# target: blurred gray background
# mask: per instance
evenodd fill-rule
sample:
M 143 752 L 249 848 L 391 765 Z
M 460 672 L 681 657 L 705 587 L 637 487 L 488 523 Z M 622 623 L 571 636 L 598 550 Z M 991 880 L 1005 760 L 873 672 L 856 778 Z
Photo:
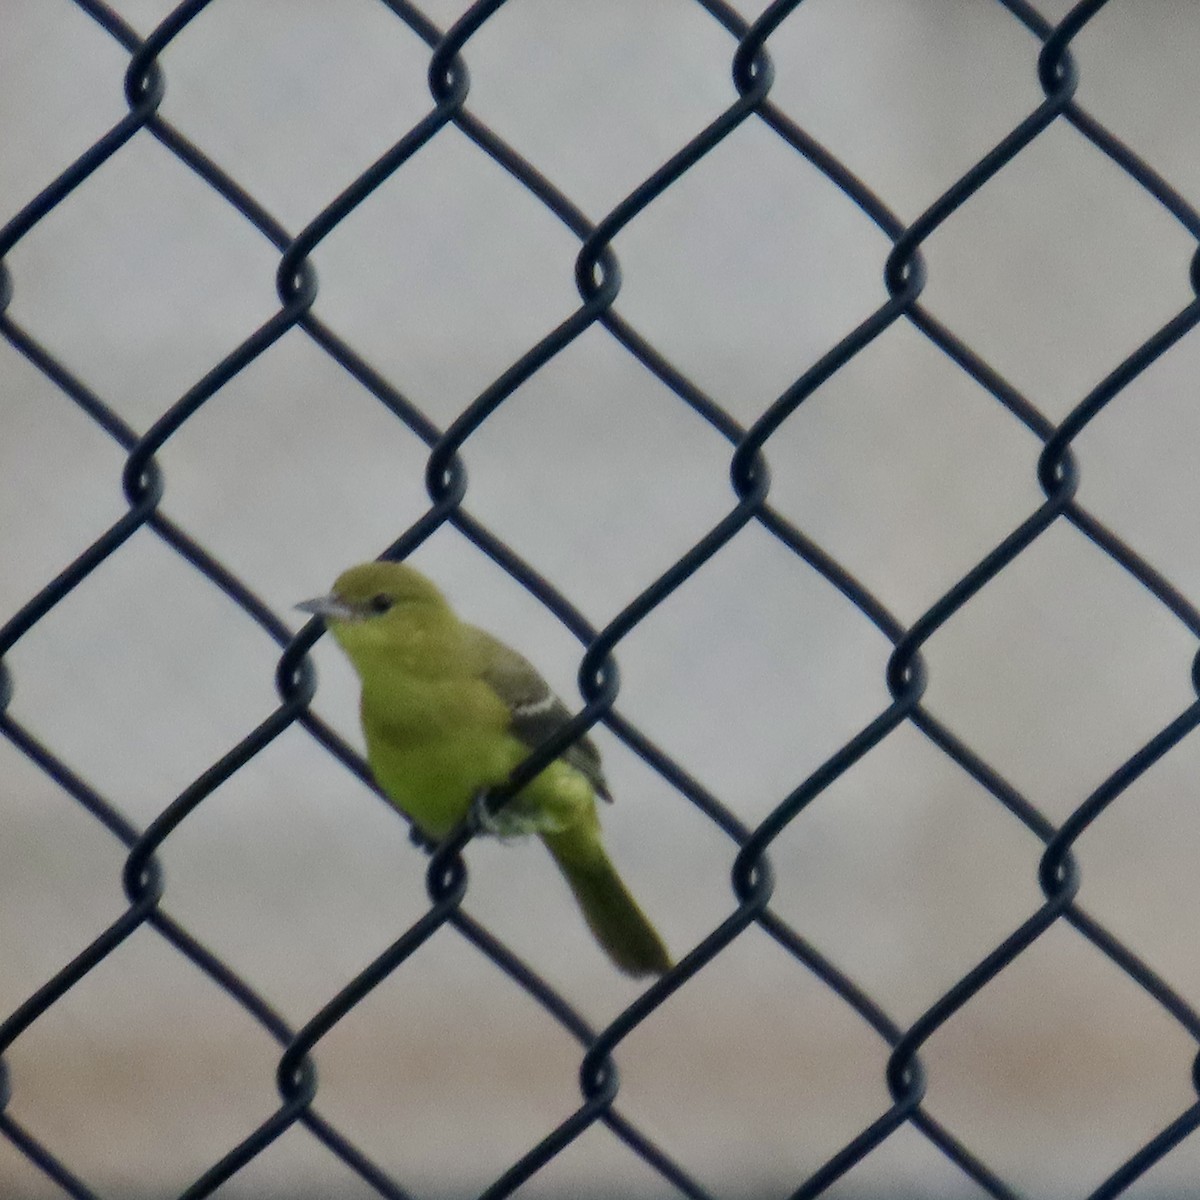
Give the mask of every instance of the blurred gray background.
M 887 240 L 846 198 L 765 127 L 751 119 L 618 236 L 622 315 L 744 423 L 882 302 Z M 820 388 L 769 442 L 774 503 L 910 622 L 1039 505 L 1036 439 L 903 321 Z M 888 644 L 850 604 L 770 537 L 751 526 L 620 644 L 621 710 L 752 824 L 885 707 Z M 775 844 L 776 908 L 904 1025 L 1039 907 L 1037 840 L 919 734 L 904 726 L 818 799 Z M 1068 526 L 1056 525 L 930 641 L 928 707 L 1056 822 L 1191 701 L 1192 637 L 1147 593 Z M 1189 237 L 1157 203 L 1070 128 L 1055 124 L 928 241 L 925 305 L 1055 421 L 1188 301 Z M 150 136 L 141 133 L 12 250 L 12 316 L 141 431 L 276 310 L 274 249 Z M 466 445 L 470 509 L 602 625 L 731 509 L 727 445 L 597 327 L 523 385 Z M 1055 927 L 935 1035 L 925 1050 L 929 1108 L 1011 1185 L 1042 1196 L 1083 1196 L 1192 1102 L 1192 1039 L 1113 965 L 1066 927 Z M 141 825 L 274 709 L 275 646 L 156 537 L 142 531 L 12 649 L 13 715 Z M 163 846 L 167 908 L 299 1026 L 424 911 L 423 863 L 399 819 L 295 728 L 209 797 Z M 319 245 L 317 313 L 441 425 L 576 306 L 573 236 L 457 131 L 447 128 Z M 151 931 L 139 931 L 10 1048 L 14 1116 L 105 1194 L 174 1195 L 274 1110 L 276 1047 L 241 1010 Z M 620 1045 L 621 1109 L 716 1193 L 784 1195 L 886 1108 L 885 1047 L 863 1022 L 767 937 L 753 928 Z M 282 613 L 386 545 L 425 510 L 422 445 L 301 333 L 292 331 L 191 418 L 160 454 L 168 513 Z M 452 930 L 443 930 L 318 1045 L 319 1109 L 417 1195 L 475 1194 L 577 1106 L 578 1046 Z M 218 0 L 167 48 L 164 114 L 295 232 L 429 110 L 426 47 L 381 4 L 365 0 Z M 771 38 L 776 101 L 910 221 L 1039 103 L 1035 40 L 993 0 L 809 0 Z M 691 0 L 511 0 L 467 45 L 472 109 L 597 220 L 733 100 L 730 37 Z M 0 1015 L 11 1011 L 122 912 L 122 847 L 50 780 L 0 741 Z M 0 357 L 0 616 L 8 617 L 123 513 L 120 449 L 5 342 Z M 1080 841 L 1081 903 L 1200 1005 L 1200 741 L 1192 736 L 1132 787 Z M 1198 338 L 1191 335 L 1130 386 L 1077 441 L 1082 503 L 1199 601 Z M 124 52 L 66 0 L 6 0 L 0 12 L 0 221 L 6 220 L 124 115 Z M 1081 103 L 1194 201 L 1200 196 L 1195 4 L 1113 0 L 1076 40 Z M 679 955 L 732 912 L 730 841 L 604 730 L 599 739 L 618 802 L 604 813 L 612 854 Z M 639 994 L 597 951 L 540 846 L 474 844 L 469 908 L 600 1026 Z M 572 704 L 580 647 L 533 600 L 453 531 L 441 531 L 416 555 L 465 615 L 525 649 Z M 660 1194 L 658 1178 L 598 1126 L 531 1182 L 522 1195 Z M 220 1194 L 367 1196 L 367 1188 L 296 1127 Z M 830 1194 L 979 1195 L 919 1134 L 902 1129 Z M 356 741 L 355 680 L 333 648 L 318 645 L 318 711 Z M 25 1198 L 62 1194 L 0 1140 L 0 1194 Z M 1193 1138 L 1129 1194 L 1179 1193 L 1200 1165 Z M 121 0 L 113 7 L 146 34 L 170 9 L 162 0 Z M 461 0 L 430 0 L 424 11 L 446 27 Z

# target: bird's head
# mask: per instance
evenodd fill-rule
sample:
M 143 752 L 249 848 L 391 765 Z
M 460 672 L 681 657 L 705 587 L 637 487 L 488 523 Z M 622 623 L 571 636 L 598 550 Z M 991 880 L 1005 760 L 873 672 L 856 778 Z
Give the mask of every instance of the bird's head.
M 349 568 L 338 577 L 330 594 L 300 603 L 298 609 L 321 616 L 339 643 L 360 668 L 371 655 L 380 650 L 416 649 L 418 644 L 440 631 L 458 625 L 453 612 L 435 585 L 414 568 L 401 563 L 373 562 Z

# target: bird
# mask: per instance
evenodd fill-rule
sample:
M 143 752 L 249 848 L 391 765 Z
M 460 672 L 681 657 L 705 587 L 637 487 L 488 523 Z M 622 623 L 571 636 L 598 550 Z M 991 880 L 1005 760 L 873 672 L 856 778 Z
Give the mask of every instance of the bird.
M 546 846 L 572 893 L 594 937 L 618 969 L 633 977 L 660 976 L 672 966 L 666 946 L 621 879 L 603 845 L 596 800 L 612 801 L 597 748 L 589 737 L 578 738 L 499 810 L 489 814 L 485 799 L 491 789 L 503 786 L 516 766 L 570 718 L 570 712 L 527 659 L 490 634 L 461 620 L 430 578 L 403 562 L 378 561 L 350 567 L 337 578 L 330 594 L 297 604 L 297 608 L 320 617 L 357 672 L 361 686 L 360 717 L 369 767 L 380 789 L 430 843 L 446 838 L 474 810 L 485 830 L 503 837 L 537 835 Z

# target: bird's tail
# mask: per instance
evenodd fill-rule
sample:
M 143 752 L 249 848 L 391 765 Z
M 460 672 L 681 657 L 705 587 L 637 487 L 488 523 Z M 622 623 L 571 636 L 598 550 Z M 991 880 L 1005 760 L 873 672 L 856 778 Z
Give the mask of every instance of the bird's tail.
M 623 883 L 599 841 L 598 832 L 581 823 L 559 833 L 544 832 L 541 836 L 572 891 L 593 934 L 615 964 L 623 971 L 633 976 L 660 975 L 670 968 L 671 961 L 665 945 Z

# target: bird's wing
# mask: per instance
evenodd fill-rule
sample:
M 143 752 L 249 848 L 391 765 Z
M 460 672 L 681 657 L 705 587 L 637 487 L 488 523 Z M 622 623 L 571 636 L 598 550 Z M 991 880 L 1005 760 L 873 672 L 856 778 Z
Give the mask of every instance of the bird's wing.
M 480 677 L 498 694 L 508 707 L 511 719 L 510 732 L 531 750 L 548 738 L 570 719 L 571 713 L 551 690 L 538 671 L 521 655 L 485 631 L 469 626 L 469 636 L 477 646 L 482 667 Z M 599 751 L 590 738 L 585 735 L 570 745 L 560 758 L 586 777 L 598 795 L 609 802 L 612 798 L 602 772 Z

